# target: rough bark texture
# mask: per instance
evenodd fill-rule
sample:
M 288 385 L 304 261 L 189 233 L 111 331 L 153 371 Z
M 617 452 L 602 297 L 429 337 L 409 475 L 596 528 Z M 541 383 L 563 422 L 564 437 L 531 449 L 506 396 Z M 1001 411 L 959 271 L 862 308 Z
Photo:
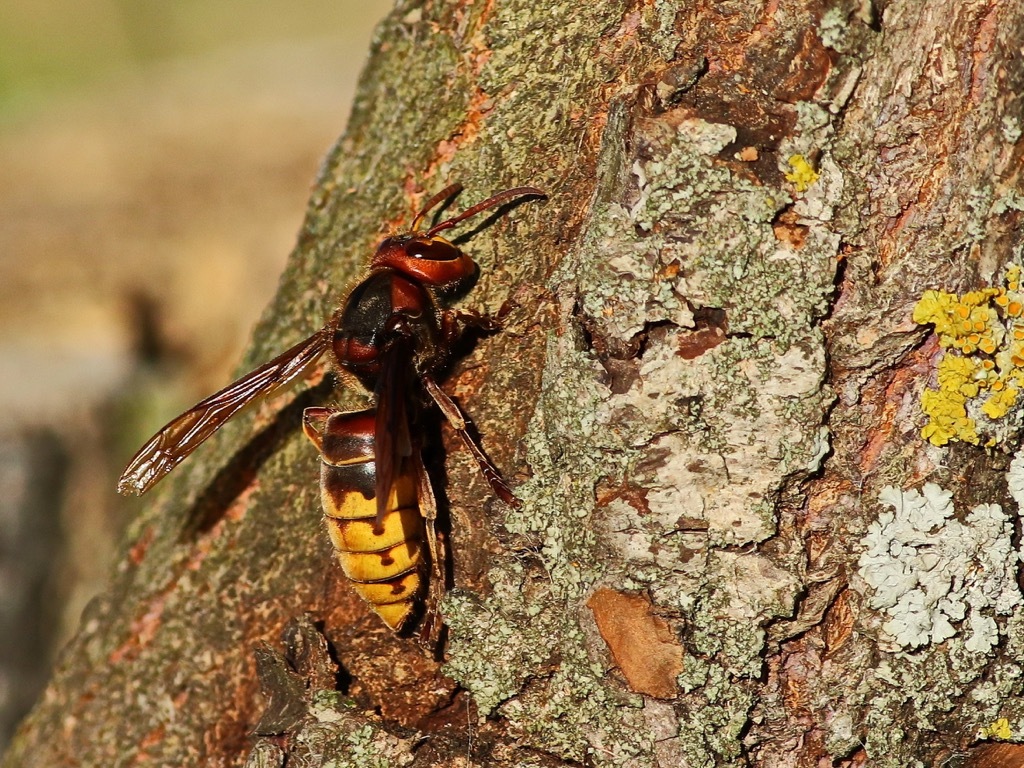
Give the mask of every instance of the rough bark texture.
M 90 607 L 43 700 L 24 726 L 5 766 L 168 764 L 179 765 L 438 765 L 908 765 L 991 760 L 991 746 L 972 752 L 977 739 L 1021 738 L 1024 712 L 1019 696 L 1024 630 L 1019 615 L 967 599 L 996 629 L 998 643 L 979 644 L 963 619 L 937 642 L 901 641 L 859 560 L 888 497 L 934 482 L 953 491 L 956 509 L 1009 502 L 1004 459 L 1019 442 L 1013 428 L 987 449 L 961 443 L 939 449 L 922 440 L 920 400 L 939 349 L 910 311 L 928 287 L 955 291 L 998 282 L 1003 264 L 1019 257 L 1023 2 L 856 2 L 497 3 L 402 3 L 380 30 L 350 127 L 324 165 L 296 251 L 247 361 L 255 364 L 317 328 L 383 231 L 402 227 L 421 196 L 457 179 L 467 186 L 466 204 L 504 187 L 532 183 L 551 195 L 479 229 L 466 245 L 484 272 L 465 305 L 488 312 L 517 299 L 504 331 L 481 340 L 456 367 L 446 386 L 472 413 L 488 450 L 525 501 L 518 512 L 494 503 L 463 449 L 446 437 L 445 482 L 456 586 L 443 605 L 449 630 L 444 667 L 382 628 L 340 580 L 318 520 L 315 457 L 295 428 L 303 405 L 330 397 L 329 382 L 230 426 L 170 481 L 134 526 L 108 593 Z M 636 647 L 646 644 L 676 679 L 652 681 L 637 670 Z M 992 551 L 1011 539 L 1007 523 L 992 536 Z

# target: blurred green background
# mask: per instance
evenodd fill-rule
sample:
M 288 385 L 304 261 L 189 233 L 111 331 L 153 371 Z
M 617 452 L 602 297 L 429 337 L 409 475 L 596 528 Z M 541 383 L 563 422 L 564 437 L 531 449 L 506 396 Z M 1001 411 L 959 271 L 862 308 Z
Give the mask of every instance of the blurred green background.
M 196 60 L 213 52 L 234 48 L 272 48 L 281 44 L 303 46 L 318 37 L 348 51 L 358 67 L 365 52 L 369 30 L 390 6 L 386 3 L 318 0 L 251 2 L 220 0 L 214 3 L 197 0 L 123 0 L 117 3 L 103 0 L 6 0 L 0 7 L 0 111 L 4 116 L 44 103 L 60 94 L 85 89 L 167 61 Z
M 355 82 L 367 54 L 373 26 L 391 7 L 383 1 L 221 2 L 134 0 L 6 0 L 0 4 L 0 749 L 44 684 L 53 658 L 115 563 L 118 537 L 137 507 L 112 492 L 123 462 L 154 429 L 199 398 L 226 383 L 257 316 L 269 300 L 303 218 L 307 195 L 321 159 L 345 127 Z

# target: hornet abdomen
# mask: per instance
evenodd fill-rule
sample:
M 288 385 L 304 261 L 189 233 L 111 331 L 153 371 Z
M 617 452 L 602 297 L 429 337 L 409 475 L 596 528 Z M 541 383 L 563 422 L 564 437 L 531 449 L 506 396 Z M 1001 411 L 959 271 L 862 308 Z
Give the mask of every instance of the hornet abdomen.
M 390 628 L 398 630 L 413 611 L 424 581 L 424 523 L 418 503 L 417 477 L 410 461 L 398 467 L 382 517 L 379 522 L 375 490 L 377 470 L 375 451 L 375 409 L 345 413 L 329 408 L 309 408 L 304 413 L 304 431 L 321 453 L 321 499 L 329 534 L 344 573 L 358 593 Z

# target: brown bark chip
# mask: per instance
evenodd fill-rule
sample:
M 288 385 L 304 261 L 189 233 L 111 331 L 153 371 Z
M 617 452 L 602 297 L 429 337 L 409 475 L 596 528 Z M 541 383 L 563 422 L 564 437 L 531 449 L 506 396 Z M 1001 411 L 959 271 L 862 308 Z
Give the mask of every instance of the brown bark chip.
M 599 589 L 586 604 L 593 612 L 600 634 L 607 644 L 612 656 L 632 690 L 659 698 L 672 698 L 678 694 L 676 678 L 683 670 L 683 650 L 669 624 L 654 613 L 654 605 L 642 595 L 623 594 L 610 589 Z

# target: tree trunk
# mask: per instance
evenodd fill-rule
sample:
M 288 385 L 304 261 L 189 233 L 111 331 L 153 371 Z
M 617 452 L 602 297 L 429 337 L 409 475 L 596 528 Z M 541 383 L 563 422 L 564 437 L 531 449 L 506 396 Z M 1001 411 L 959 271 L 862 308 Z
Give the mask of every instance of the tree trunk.
M 90 606 L 43 699 L 26 721 L 4 765 L 250 765 L 757 766 L 1015 764 L 1016 747 L 976 743 L 1021 738 L 1020 659 L 1024 641 L 1011 510 L 1019 420 L 1012 409 L 985 422 L 979 395 L 965 405 L 980 437 L 973 443 L 963 421 L 942 447 L 921 404 L 949 394 L 933 376 L 942 351 L 915 305 L 930 288 L 950 307 L 964 289 L 996 286 L 974 304 L 995 318 L 1005 263 L 1019 258 L 1023 2 L 763 3 L 498 3 L 401 3 L 380 28 L 349 129 L 323 166 L 299 243 L 243 367 L 250 368 L 320 327 L 382 233 L 407 226 L 416 203 L 453 180 L 466 185 L 465 206 L 510 185 L 533 184 L 550 195 L 476 227 L 464 246 L 482 266 L 482 278 L 462 305 L 489 313 L 514 298 L 504 329 L 466 350 L 445 385 L 475 419 L 485 447 L 524 501 L 517 511 L 494 501 L 466 451 L 446 433 L 440 494 L 447 512 L 455 587 L 442 606 L 448 632 L 443 665 L 383 628 L 342 581 L 320 527 L 316 458 L 296 427 L 303 406 L 331 400 L 330 380 L 232 423 L 171 478 L 132 527 L 109 591 Z M 965 360 L 998 359 L 959 346 Z

